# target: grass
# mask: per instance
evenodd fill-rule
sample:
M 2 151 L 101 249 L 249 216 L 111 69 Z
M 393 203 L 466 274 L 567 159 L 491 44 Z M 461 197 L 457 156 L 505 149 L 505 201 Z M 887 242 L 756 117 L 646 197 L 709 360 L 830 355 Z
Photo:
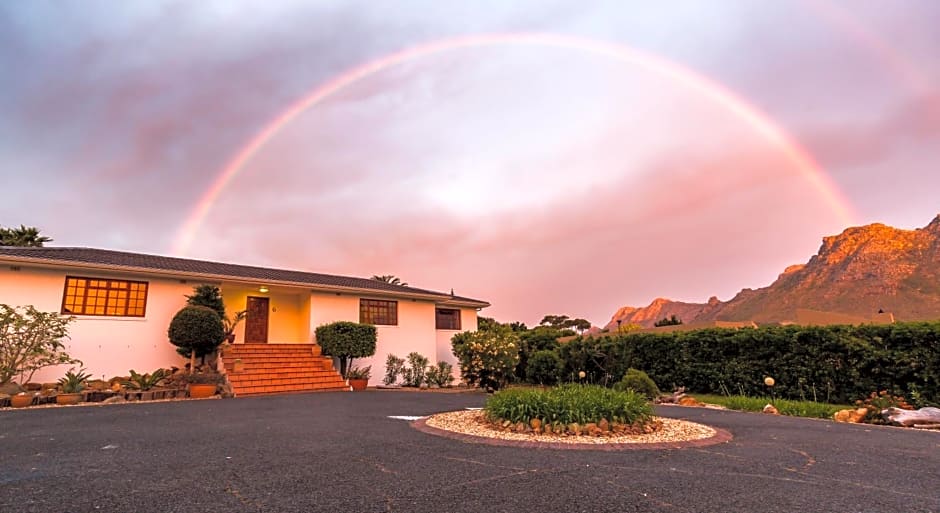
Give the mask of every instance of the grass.
M 651 406 L 644 396 L 630 391 L 621 392 L 594 385 L 567 384 L 547 389 L 517 388 L 501 390 L 488 399 L 484 409 L 491 420 L 504 420 L 527 423 L 533 419 L 540 419 L 543 423 L 562 424 L 576 423 L 585 424 L 606 419 L 610 422 L 629 424 L 648 419 L 652 413 Z
M 817 418 L 831 418 L 835 412 L 844 409 L 854 409 L 854 406 L 805 401 L 778 399 L 773 401 L 767 397 L 729 396 L 705 394 L 690 394 L 696 399 L 704 403 L 720 405 L 733 410 L 761 412 L 766 404 L 772 403 L 782 415 Z

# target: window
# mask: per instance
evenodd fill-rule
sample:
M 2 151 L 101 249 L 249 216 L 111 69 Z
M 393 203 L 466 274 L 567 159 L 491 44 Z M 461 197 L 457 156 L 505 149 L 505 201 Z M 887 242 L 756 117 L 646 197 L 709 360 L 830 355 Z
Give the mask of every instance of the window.
M 450 309 L 436 308 L 436 329 L 447 330 L 461 330 L 460 315 L 460 309 Z
M 360 299 L 360 323 L 379 325 L 397 325 L 397 301 L 372 300 L 368 299 Z
M 129 317 L 145 317 L 148 283 L 144 282 L 66 276 L 62 310 L 62 314 Z

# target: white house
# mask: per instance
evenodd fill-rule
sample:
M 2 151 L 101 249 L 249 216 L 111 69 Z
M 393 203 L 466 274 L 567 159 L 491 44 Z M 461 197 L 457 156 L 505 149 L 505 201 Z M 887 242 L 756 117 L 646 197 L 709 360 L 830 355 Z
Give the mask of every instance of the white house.
M 31 305 L 43 311 L 55 311 L 77 317 L 71 328 L 66 352 L 83 362 L 86 369 L 96 378 L 127 375 L 129 369 L 147 373 L 159 367 L 181 366 L 185 363 L 167 339 L 168 324 L 197 284 L 211 284 L 220 287 L 228 312 L 248 310 L 247 318 L 236 330 L 236 343 L 255 348 L 314 343 L 314 331 L 318 325 L 340 320 L 373 324 L 379 329 L 375 357 L 355 360 L 356 365 L 373 365 L 371 384 L 381 383 L 387 353 L 403 357 L 414 351 L 428 357 L 432 364 L 439 361 L 456 362 L 449 343 L 453 334 L 477 328 L 477 311 L 490 305 L 484 301 L 368 279 L 87 248 L 65 247 L 0 247 L 0 303 L 16 306 Z M 66 369 L 40 370 L 32 381 L 55 381 Z M 264 391 L 289 391 L 297 388 L 281 387 Z

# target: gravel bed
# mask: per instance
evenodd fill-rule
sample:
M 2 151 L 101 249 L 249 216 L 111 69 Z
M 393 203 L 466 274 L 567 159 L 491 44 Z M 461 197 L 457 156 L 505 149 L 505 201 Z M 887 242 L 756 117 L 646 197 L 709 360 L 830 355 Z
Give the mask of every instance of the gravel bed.
M 620 444 L 654 444 L 684 442 L 707 439 L 715 436 L 717 432 L 713 428 L 700 424 L 682 420 L 659 417 L 654 418 L 662 423 L 662 428 L 654 433 L 639 435 L 575 436 L 506 432 L 492 428 L 485 420 L 485 413 L 481 410 L 467 410 L 441 413 L 430 416 L 425 421 L 427 426 L 464 435 L 522 442 L 538 442 L 587 445 Z

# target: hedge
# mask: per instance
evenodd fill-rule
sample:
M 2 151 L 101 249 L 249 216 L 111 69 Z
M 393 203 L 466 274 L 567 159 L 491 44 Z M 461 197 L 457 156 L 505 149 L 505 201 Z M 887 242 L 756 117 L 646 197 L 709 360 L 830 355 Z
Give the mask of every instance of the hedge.
M 564 379 L 576 382 L 579 371 L 587 372 L 586 381 L 610 385 L 621 380 L 629 368 L 642 369 L 665 390 L 684 385 L 690 391 L 703 393 L 754 395 L 768 395 L 763 378 L 771 375 L 776 381 L 774 390 L 777 397 L 849 403 L 880 390 L 934 402 L 940 397 L 940 322 L 927 323 L 899 323 L 888 325 L 838 326 L 815 327 L 780 326 L 751 329 L 712 329 L 665 333 L 632 333 L 606 337 L 576 338 L 560 346 L 558 350 L 564 364 Z

